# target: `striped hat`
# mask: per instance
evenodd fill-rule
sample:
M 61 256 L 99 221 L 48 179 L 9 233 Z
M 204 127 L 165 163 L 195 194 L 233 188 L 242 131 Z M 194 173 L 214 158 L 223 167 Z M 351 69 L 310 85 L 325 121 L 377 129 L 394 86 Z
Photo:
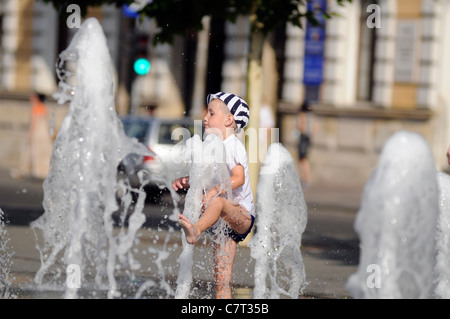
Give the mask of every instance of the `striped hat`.
M 207 105 L 214 99 L 219 99 L 223 101 L 227 106 L 231 113 L 234 117 L 237 127 L 238 131 L 246 127 L 249 121 L 249 108 L 245 100 L 234 94 L 222 92 L 218 92 L 214 94 L 209 94 L 207 97 Z

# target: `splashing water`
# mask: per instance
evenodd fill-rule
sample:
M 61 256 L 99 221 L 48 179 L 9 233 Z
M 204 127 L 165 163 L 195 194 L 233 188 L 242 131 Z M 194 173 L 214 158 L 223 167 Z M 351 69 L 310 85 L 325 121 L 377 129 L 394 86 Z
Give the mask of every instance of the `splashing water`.
M 225 153 L 224 146 L 221 140 L 214 135 L 208 135 L 203 143 L 197 134 L 186 142 L 186 156 L 192 158 L 192 163 L 189 172 L 189 181 L 190 187 L 186 196 L 184 210 L 183 214 L 188 217 L 193 224 L 199 219 L 202 207 L 202 198 L 206 191 L 215 186 L 225 189 L 228 195 L 227 199 L 231 201 L 231 188 L 229 172 L 225 163 Z M 191 290 L 192 277 L 193 255 L 194 245 L 191 245 L 186 242 L 185 236 L 182 236 L 183 250 L 180 256 L 180 265 L 177 282 L 177 288 L 175 298 L 180 299 L 187 299 Z M 214 240 L 219 241 L 224 238 L 224 234 L 226 223 L 221 219 L 213 226 L 212 233 L 215 235 Z
M 388 140 L 384 147 L 377 166 L 364 189 L 360 208 L 354 225 L 361 242 L 361 254 L 358 271 L 349 278 L 346 287 L 354 298 L 430 298 L 433 293 L 433 270 L 435 263 L 435 229 L 439 212 L 438 201 L 438 189 L 435 166 L 432 155 L 427 143 L 420 135 L 402 130 Z
M 67 49 L 60 54 L 61 61 L 59 67 L 69 63 L 75 71 L 58 72 L 61 80 L 59 84 L 60 90 L 55 96 L 60 104 L 70 100 L 70 109 L 64 121 L 54 144 L 50 172 L 44 183 L 44 214 L 31 225 L 37 235 L 41 233 L 43 240 L 42 246 L 38 246 L 41 259 L 41 266 L 35 277 L 35 281 L 40 287 L 50 274 L 50 283 L 60 279 L 66 272 L 65 266 L 78 267 L 82 283 L 89 281 L 88 275 L 95 277 L 96 286 L 103 287 L 105 276 L 109 285 L 108 297 L 119 296 L 114 275 L 117 259 L 123 264 L 128 264 L 133 270 L 139 266 L 130 253 L 130 248 L 134 241 L 136 233 L 146 219 L 142 211 L 146 194 L 140 189 L 132 190 L 140 195 L 131 214 L 127 231 L 121 229 L 118 235 L 114 235 L 112 214 L 118 210 L 120 204 L 126 213 L 131 207 L 131 197 L 129 185 L 125 181 L 117 180 L 117 167 L 121 159 L 129 153 L 143 154 L 148 153 L 144 146 L 126 136 L 114 107 L 113 82 L 112 65 L 103 32 L 96 18 L 89 18 L 84 22 Z M 76 297 L 79 286 L 67 285 L 65 292 L 68 299 Z M 119 190 L 124 194 L 119 205 L 116 194 Z M 56 261 L 64 260 L 63 266 Z
M 437 225 L 436 234 L 436 265 L 435 269 L 436 273 L 436 281 L 437 283 L 435 291 L 436 297 L 446 299 L 450 299 L 450 201 L 449 197 L 450 193 L 450 175 L 442 172 L 438 172 L 437 177 L 440 195 L 439 196 L 439 204 L 440 212 Z
M 307 209 L 303 194 L 302 188 L 296 173 L 293 159 L 289 152 L 279 143 L 274 143 L 269 147 L 264 165 L 261 172 L 257 190 L 257 218 L 256 222 L 257 232 L 250 242 L 251 255 L 255 260 L 255 277 L 254 298 L 280 298 L 283 294 L 292 298 L 298 298 L 307 284 L 305 280 L 305 270 L 300 249 L 302 235 L 307 225 Z
M 12 297 L 10 290 L 10 286 L 11 272 L 12 263 L 11 259 L 13 256 L 13 252 L 9 249 L 8 244 L 10 240 L 6 228 L 7 222 L 5 221 L 5 217 L 3 212 L 0 208 L 0 299 L 4 299 Z

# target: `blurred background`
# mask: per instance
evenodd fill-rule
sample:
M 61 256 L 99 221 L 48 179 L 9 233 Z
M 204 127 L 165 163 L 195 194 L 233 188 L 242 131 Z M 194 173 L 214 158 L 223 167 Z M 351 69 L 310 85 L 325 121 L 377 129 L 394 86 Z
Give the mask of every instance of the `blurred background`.
M 355 0 L 338 7 L 334 1 L 317 1 L 333 7 L 337 15 L 326 21 L 322 28 L 301 29 L 287 23 L 270 33 L 265 39 L 262 58 L 263 92 L 261 102 L 260 126 L 278 128 L 280 141 L 298 161 L 299 113 L 304 101 L 308 101 L 307 128 L 311 141 L 308 157 L 310 167 L 311 183 L 350 186 L 364 186 L 376 164 L 380 152 L 387 139 L 398 130 L 405 129 L 422 134 L 430 144 L 438 170 L 448 169 L 446 152 L 450 142 L 450 7 L 450 2 L 445 0 Z M 153 39 L 157 26 L 151 18 L 137 18 L 123 7 L 104 5 L 100 7 L 88 7 L 86 18 L 94 16 L 100 21 L 107 39 L 115 75 L 115 93 L 116 109 L 119 115 L 130 114 L 169 118 L 189 117 L 202 119 L 207 93 L 229 91 L 246 98 L 250 27 L 249 16 L 239 16 L 234 23 L 214 18 L 204 17 L 202 31 L 175 37 L 172 44 L 154 44 Z M 38 0 L 1 0 L 0 12 L 0 170 L 15 173 L 19 168 L 23 152 L 27 146 L 33 114 L 31 97 L 36 92 L 46 95 L 47 118 L 50 125 L 50 137 L 55 138 L 69 105 L 57 105 L 52 95 L 57 89 L 56 61 L 59 53 L 67 47 L 78 28 L 68 26 L 66 18 L 62 19 L 52 5 Z M 146 59 L 140 71 L 133 68 L 138 58 Z

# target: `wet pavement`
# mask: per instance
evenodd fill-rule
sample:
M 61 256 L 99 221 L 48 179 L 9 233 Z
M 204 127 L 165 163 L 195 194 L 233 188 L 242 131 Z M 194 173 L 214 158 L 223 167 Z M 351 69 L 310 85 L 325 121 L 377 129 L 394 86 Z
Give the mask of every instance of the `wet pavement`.
M 312 184 L 304 193 L 308 208 L 308 223 L 302 238 L 302 255 L 308 284 L 300 298 L 350 298 L 345 288 L 345 284 L 349 276 L 356 272 L 359 258 L 359 244 L 358 237 L 352 227 L 360 201 L 362 187 L 333 187 L 329 185 Z M 43 212 L 42 205 L 43 194 L 42 181 L 30 179 L 12 179 L 8 171 L 0 171 L 0 207 L 6 215 L 9 222 L 7 229 L 10 240 L 9 245 L 14 253 L 11 273 L 13 277 L 11 291 L 19 298 L 64 298 L 63 284 L 56 287 L 36 287 L 33 281 L 34 276 L 40 265 L 39 252 L 36 248 L 37 237 L 28 225 Z M 164 296 L 165 292 L 161 291 L 157 283 L 156 288 L 144 290 L 143 287 L 153 281 L 157 282 L 161 279 L 155 262 L 158 251 L 165 251 L 169 253 L 164 261 L 165 271 L 165 281 L 175 290 L 178 270 L 178 258 L 182 250 L 181 233 L 175 224 L 166 224 L 162 227 L 155 227 L 171 213 L 173 208 L 169 194 L 165 194 L 160 204 L 147 203 L 144 210 L 147 217 L 147 227 L 142 228 L 139 233 L 139 241 L 133 249 L 133 255 L 141 265 L 132 278 L 118 273 L 118 281 L 123 289 L 122 298 L 144 297 L 153 298 Z M 194 275 L 193 298 L 209 298 L 213 297 L 212 250 L 210 242 L 205 237 L 194 249 Z M 250 248 L 240 245 L 235 262 L 232 282 L 234 289 L 234 298 L 252 298 L 254 260 L 250 257 Z M 101 298 L 105 297 L 105 292 L 99 291 L 96 297 Z M 137 293 L 140 287 L 143 293 Z

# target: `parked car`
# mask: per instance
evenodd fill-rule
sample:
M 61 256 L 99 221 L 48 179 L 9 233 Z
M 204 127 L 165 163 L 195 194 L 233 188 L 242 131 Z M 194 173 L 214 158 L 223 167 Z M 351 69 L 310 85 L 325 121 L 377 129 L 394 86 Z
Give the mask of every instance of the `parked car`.
M 143 177 L 148 183 L 146 188 L 164 188 L 164 180 L 170 179 L 178 175 L 183 167 L 180 163 L 182 148 L 176 146 L 181 146 L 187 139 L 193 136 L 194 132 L 194 122 L 191 118 L 168 119 L 151 117 L 135 116 L 127 116 L 121 118 L 125 132 L 127 136 L 136 138 L 139 142 L 145 145 L 150 151 L 149 156 L 142 156 L 135 154 L 130 154 L 123 160 L 119 166 L 119 170 L 126 175 L 129 179 L 131 186 L 136 187 L 140 187 Z

